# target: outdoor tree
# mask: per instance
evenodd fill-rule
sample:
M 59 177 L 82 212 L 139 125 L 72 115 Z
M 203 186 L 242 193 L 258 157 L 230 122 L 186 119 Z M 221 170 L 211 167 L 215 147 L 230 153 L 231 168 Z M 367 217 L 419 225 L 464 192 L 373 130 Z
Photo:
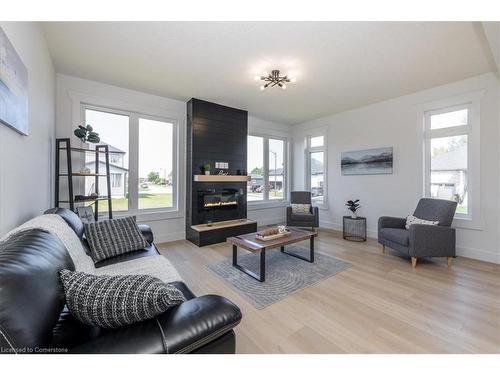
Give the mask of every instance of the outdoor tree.
M 251 174 L 258 175 L 263 175 L 263 173 L 262 168 L 256 167 L 253 170 L 252 168 Z
M 160 182 L 160 177 L 158 172 L 153 172 L 153 171 L 148 174 L 148 181 L 154 184 L 159 184 Z

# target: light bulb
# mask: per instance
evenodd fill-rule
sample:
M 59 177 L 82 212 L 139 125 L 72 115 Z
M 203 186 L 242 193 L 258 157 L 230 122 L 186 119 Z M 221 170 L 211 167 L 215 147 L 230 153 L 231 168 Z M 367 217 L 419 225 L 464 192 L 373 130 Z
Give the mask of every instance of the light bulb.
M 269 75 L 267 71 L 265 71 L 261 74 L 266 77 Z
M 295 83 L 296 82 L 296 78 L 294 77 L 290 79 L 291 84 L 292 83 Z
M 284 90 L 286 90 L 286 84 L 284 84 L 280 87 Z
M 265 86 L 263 85 L 261 85 L 260 88 L 261 91 L 264 91 L 265 90 Z

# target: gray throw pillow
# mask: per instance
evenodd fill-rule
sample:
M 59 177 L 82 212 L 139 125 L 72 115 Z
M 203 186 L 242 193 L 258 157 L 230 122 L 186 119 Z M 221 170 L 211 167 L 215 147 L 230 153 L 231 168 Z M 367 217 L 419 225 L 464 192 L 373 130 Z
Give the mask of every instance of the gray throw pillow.
M 181 291 L 171 284 L 167 284 L 156 278 L 146 275 L 130 275 L 124 276 L 94 275 L 62 269 L 59 274 L 64 288 L 68 309 L 74 317 L 85 324 L 107 328 L 117 328 L 152 318 L 185 301 L 186 300 Z
M 142 249 L 148 245 L 141 233 L 136 223 L 136 218 L 133 216 L 115 219 L 100 221 L 93 223 L 84 223 L 85 235 L 90 247 L 90 255 L 95 263 L 116 256 Z

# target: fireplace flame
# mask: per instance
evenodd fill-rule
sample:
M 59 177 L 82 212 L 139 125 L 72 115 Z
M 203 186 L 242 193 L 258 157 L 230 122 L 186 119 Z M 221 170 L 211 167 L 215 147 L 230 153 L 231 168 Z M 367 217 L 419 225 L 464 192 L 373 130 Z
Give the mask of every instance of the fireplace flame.
M 211 207 L 226 206 L 233 205 L 237 205 L 237 201 L 223 201 L 225 202 L 220 201 L 218 202 L 209 202 L 204 204 L 205 209 L 206 208 Z

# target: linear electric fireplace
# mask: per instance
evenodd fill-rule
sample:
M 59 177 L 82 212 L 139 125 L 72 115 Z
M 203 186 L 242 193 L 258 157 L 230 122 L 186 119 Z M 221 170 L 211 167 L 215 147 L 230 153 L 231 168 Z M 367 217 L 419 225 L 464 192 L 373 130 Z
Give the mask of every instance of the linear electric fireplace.
M 247 150 L 247 112 L 245 111 L 228 107 L 192 98 L 187 104 L 187 121 L 186 226 L 186 238 L 197 245 L 202 246 L 225 241 L 227 237 L 256 231 L 256 222 L 247 219 L 247 190 L 246 186 Z M 210 178 L 205 178 L 204 172 L 207 165 L 210 166 Z

